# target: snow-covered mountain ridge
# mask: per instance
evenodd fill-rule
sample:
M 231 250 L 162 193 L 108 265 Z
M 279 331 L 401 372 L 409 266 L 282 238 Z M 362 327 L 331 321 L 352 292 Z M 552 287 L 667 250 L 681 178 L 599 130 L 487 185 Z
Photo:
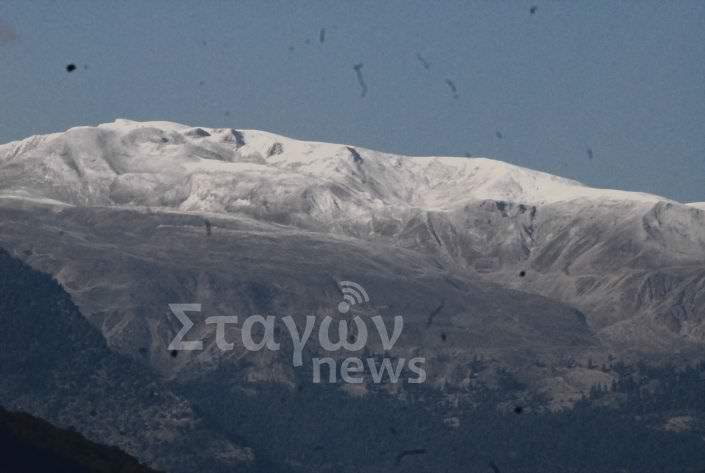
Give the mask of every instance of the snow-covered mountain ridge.
M 256 222 L 281 241 L 287 241 L 291 231 L 301 231 L 303 240 L 333 239 L 329 243 L 340 248 L 342 238 L 366 245 L 373 243 L 391 251 L 411 251 L 432 266 L 467 278 L 561 301 L 585 313 L 591 328 L 613 347 L 658 351 L 705 343 L 705 209 L 702 203 L 683 204 L 657 195 L 587 187 L 575 181 L 485 158 L 399 156 L 347 145 L 298 141 L 262 131 L 196 127 L 166 122 L 139 122 L 120 120 L 112 123 L 38 136 L 0 146 L 0 196 L 11 208 L 21 202 L 78 207 L 102 220 L 110 209 L 128 209 L 144 213 L 173 213 L 212 220 L 214 236 L 228 237 L 225 220 Z M 117 220 L 111 224 L 111 232 L 127 232 Z M 172 239 L 174 255 L 183 252 L 178 239 Z M 327 271 L 339 263 L 332 259 L 320 264 Z
M 32 137 L 0 146 L 1 193 L 54 199 L 75 205 L 135 204 L 220 212 L 236 212 L 268 201 L 263 194 L 272 193 L 269 200 L 296 199 L 298 191 L 308 191 L 304 199 L 330 211 L 350 200 L 361 206 L 397 205 L 428 210 L 448 210 L 471 200 L 491 199 L 535 205 L 588 199 L 637 205 L 669 200 L 649 194 L 590 188 L 575 181 L 485 158 L 433 157 L 406 157 L 342 145 L 299 141 L 260 131 L 223 128 L 198 128 L 167 122 L 140 122 L 119 120 L 96 127 L 77 127 L 64 132 Z

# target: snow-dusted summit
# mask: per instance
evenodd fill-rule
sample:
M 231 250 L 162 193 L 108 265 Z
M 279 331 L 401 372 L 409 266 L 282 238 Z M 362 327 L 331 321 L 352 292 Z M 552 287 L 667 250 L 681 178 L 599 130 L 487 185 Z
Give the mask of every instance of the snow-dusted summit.
M 194 127 L 168 122 L 140 122 L 118 120 L 113 123 L 71 129 L 65 132 L 33 137 L 0 146 L 0 190 L 1 194 L 51 199 L 74 205 L 144 205 L 166 207 L 188 211 L 204 211 L 218 213 L 250 212 L 258 208 L 270 208 L 293 215 L 300 213 L 326 214 L 330 218 L 370 218 L 370 210 L 392 206 L 406 209 L 449 210 L 473 200 L 492 199 L 533 205 L 580 200 L 625 202 L 631 205 L 652 204 L 666 199 L 653 195 L 590 188 L 571 180 L 484 158 L 436 157 L 409 157 L 389 154 L 343 145 L 299 141 L 260 131 Z
M 433 261 L 425 264 L 470 278 L 558 300 L 584 312 L 591 328 L 612 346 L 648 351 L 702 345 L 705 341 L 705 203 L 683 204 L 655 195 L 587 187 L 575 181 L 485 158 L 399 156 L 346 145 L 298 141 L 262 131 L 196 127 L 167 122 L 139 122 L 119 120 L 113 123 L 71 129 L 65 132 L 33 137 L 0 146 L 0 202 L 32 202 L 66 208 L 94 209 L 97 214 L 114 208 L 212 219 L 214 238 L 225 234 L 225 221 L 247 220 L 267 227 L 266 232 L 295 232 L 278 235 L 284 241 L 293 238 L 330 238 L 414 253 Z M 112 231 L 127 231 L 116 222 Z

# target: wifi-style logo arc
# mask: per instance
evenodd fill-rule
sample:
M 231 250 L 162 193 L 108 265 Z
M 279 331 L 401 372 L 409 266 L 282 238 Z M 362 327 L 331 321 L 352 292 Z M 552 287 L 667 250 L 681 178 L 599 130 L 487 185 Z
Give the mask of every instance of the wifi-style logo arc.
M 353 305 L 367 303 L 370 299 L 365 289 L 360 285 L 352 281 L 342 281 L 338 284 L 343 294 L 343 300 L 338 305 L 338 311 L 342 314 L 348 313 Z

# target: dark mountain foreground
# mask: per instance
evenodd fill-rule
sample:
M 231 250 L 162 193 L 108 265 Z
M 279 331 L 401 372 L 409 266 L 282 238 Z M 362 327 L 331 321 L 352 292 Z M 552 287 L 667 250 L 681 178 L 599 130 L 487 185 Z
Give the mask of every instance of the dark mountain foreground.
M 597 385 L 572 407 L 558 411 L 547 409 L 547 398 L 532 391 L 509 371 L 494 368 L 485 359 L 474 360 L 473 369 L 493 379 L 493 383 L 443 389 L 404 384 L 402 397 L 380 385 L 363 397 L 352 397 L 335 385 L 311 385 L 308 372 L 301 372 L 294 388 L 277 383 L 257 383 L 243 390 L 238 369 L 228 365 L 205 375 L 176 382 L 161 381 L 156 373 L 148 390 L 144 386 L 148 371 L 106 349 L 99 336 L 79 315 L 66 293 L 48 276 L 36 271 L 6 253 L 0 252 L 1 384 L 2 404 L 20 410 L 27 409 L 66 428 L 60 429 L 27 414 L 0 413 L 3 452 L 0 471 L 150 471 L 114 447 L 102 447 L 94 441 L 127 447 L 150 465 L 165 471 L 308 472 L 438 472 L 453 471 L 500 472 L 580 472 L 701 473 L 705 468 L 705 363 L 682 366 L 614 363 L 602 368 L 616 378 L 610 385 Z M 166 426 L 161 432 L 162 443 L 154 439 L 155 420 L 172 418 L 180 412 L 175 398 L 188 405 L 198 427 Z M 234 456 L 229 467 L 223 462 L 229 445 L 245 443 L 252 459 Z M 229 380 L 227 391 L 218 380 Z M 211 447 L 217 441 L 223 450 Z
M 22 472 L 89 473 L 147 473 L 156 471 L 141 464 L 135 459 L 117 448 L 103 445 L 90 441 L 74 430 L 57 428 L 48 422 L 25 413 L 10 412 L 0 406 L 0 444 L 4 453 L 0 457 L 0 471 L 7 473 Z

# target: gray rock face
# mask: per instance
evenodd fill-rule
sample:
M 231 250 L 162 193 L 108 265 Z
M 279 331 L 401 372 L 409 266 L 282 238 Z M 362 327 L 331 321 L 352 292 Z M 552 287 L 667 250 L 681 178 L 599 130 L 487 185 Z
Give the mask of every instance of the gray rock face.
M 289 382 L 293 378 L 290 353 L 249 353 L 241 346 L 229 353 L 216 348 L 213 327 L 207 328 L 204 319 L 208 316 L 269 314 L 281 317 L 291 314 L 302 328 L 308 315 L 341 317 L 336 308 L 341 299 L 338 282 L 352 279 L 367 289 L 371 302 L 354 308 L 348 317 L 382 315 L 391 326 L 394 315 L 404 315 L 404 330 L 393 354 L 407 358 L 413 353 L 431 359 L 453 357 L 444 370 L 428 372 L 431 379 L 440 381 L 449 368 L 461 369 L 479 355 L 517 364 L 542 360 L 549 364 L 567 353 L 575 355 L 600 345 L 581 313 L 568 306 L 547 299 L 483 282 L 464 271 L 451 272 L 427 255 L 373 241 L 359 241 L 263 223 L 244 218 L 211 218 L 212 234 L 208 237 L 201 217 L 179 213 L 149 213 L 111 208 L 41 207 L 21 209 L 1 208 L 3 245 L 16 250 L 35 268 L 53 275 L 67 289 L 90 322 L 101 331 L 112 348 L 144 362 L 170 377 L 217 366 L 224 359 L 234 361 L 246 355 L 248 360 L 261 359 L 252 369 L 262 375 L 262 363 L 269 364 L 273 381 Z M 175 360 L 166 348 L 182 324 L 169 312 L 169 303 L 203 303 L 203 312 L 192 316 L 197 323 L 193 337 L 207 340 L 203 352 L 184 353 Z M 372 336 L 366 349 L 378 354 L 384 352 L 378 340 Z
M 486 202 L 451 213 L 430 213 L 416 219 L 402 235 L 403 245 L 410 247 L 422 247 L 429 253 L 439 255 L 448 267 L 461 267 L 476 271 L 483 279 L 508 287 L 538 294 L 573 305 L 587 315 L 590 325 L 602 340 L 616 351 L 667 352 L 703 348 L 703 279 L 705 272 L 700 233 L 705 215 L 701 212 L 679 204 L 657 203 L 652 206 L 635 206 L 619 209 L 575 205 L 579 210 L 574 214 L 568 205 L 529 206 Z

